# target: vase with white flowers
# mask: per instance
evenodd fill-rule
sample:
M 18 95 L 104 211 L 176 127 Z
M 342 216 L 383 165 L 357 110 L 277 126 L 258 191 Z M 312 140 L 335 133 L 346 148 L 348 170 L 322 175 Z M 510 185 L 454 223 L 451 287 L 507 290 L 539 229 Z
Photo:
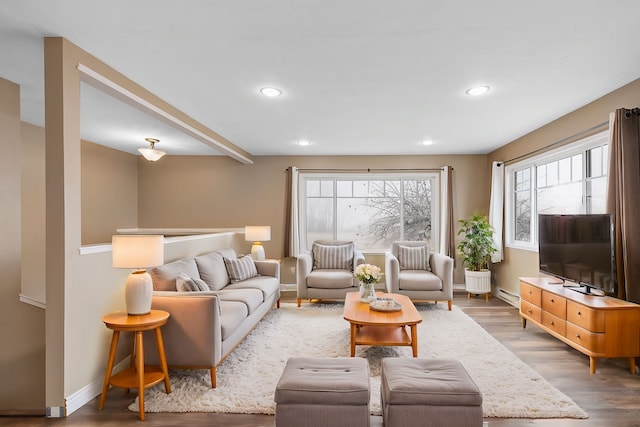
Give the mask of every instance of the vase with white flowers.
M 360 283 L 359 291 L 360 295 L 360 301 L 368 303 L 376 299 L 375 290 L 375 283 L 379 282 L 383 275 L 379 267 L 371 264 L 361 264 L 356 267 L 354 274 Z

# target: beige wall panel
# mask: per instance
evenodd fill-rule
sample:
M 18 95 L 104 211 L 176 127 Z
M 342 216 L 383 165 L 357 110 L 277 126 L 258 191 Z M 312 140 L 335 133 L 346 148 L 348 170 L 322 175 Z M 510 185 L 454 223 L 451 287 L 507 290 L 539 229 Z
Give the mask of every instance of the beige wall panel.
M 22 264 L 21 293 L 25 296 L 38 302 L 44 304 L 46 300 L 45 290 L 46 276 L 45 265 L 46 261 L 45 240 L 45 204 L 46 200 L 45 187 L 45 137 L 43 128 L 23 122 L 21 127 L 22 131 L 22 212 Z
M 139 193 L 139 227 L 191 228 L 216 227 L 243 227 L 247 225 L 272 225 L 272 240 L 264 243 L 267 258 L 279 258 L 283 256 L 284 235 L 286 168 L 293 165 L 299 168 L 372 168 L 438 168 L 445 165 L 453 166 L 454 204 L 455 221 L 476 211 L 486 212 L 488 208 L 487 190 L 482 184 L 487 178 L 486 156 L 481 155 L 461 156 L 270 156 L 254 157 L 255 165 L 243 165 L 229 158 L 218 156 L 199 157 L 187 156 L 167 156 L 158 162 L 150 163 L 139 157 L 138 161 Z M 283 284 L 295 280 L 290 271 L 290 262 L 283 271 Z M 463 282 L 462 269 L 458 268 L 454 279 L 458 284 Z
M 0 413 L 14 411 L 26 413 L 43 413 L 45 398 L 45 331 L 44 326 L 45 314 L 43 310 L 19 301 L 19 295 L 21 291 L 21 260 L 22 256 L 21 243 L 21 184 L 22 162 L 20 109 L 20 91 L 18 85 L 0 78 L 0 149 L 2 153 L 0 157 L 0 216 L 0 233 L 2 240 L 0 247 L 0 269 L 2 276 L 0 283 L 0 324 L 2 339 L 0 357 Z
M 112 242 L 111 237 L 118 228 L 137 228 L 138 214 L 137 209 L 137 156 L 83 140 L 81 145 L 82 203 L 82 245 Z
M 632 108 L 640 105 L 640 78 L 546 125 L 518 139 L 491 153 L 487 157 L 487 169 L 492 161 L 506 161 L 539 150 L 543 151 L 544 147 L 566 139 L 566 143 L 577 140 L 574 136 L 579 134 L 583 137 L 595 132 L 605 130 L 608 126 L 600 127 L 596 130 L 588 133 L 583 132 L 608 121 L 609 113 L 618 108 Z M 538 274 L 538 256 L 537 252 L 514 249 L 507 249 L 504 261 L 491 267 L 494 272 L 494 281 L 496 285 L 515 294 L 519 294 L 518 276 L 534 275 Z M 487 188 L 490 188 L 490 175 L 487 179 Z

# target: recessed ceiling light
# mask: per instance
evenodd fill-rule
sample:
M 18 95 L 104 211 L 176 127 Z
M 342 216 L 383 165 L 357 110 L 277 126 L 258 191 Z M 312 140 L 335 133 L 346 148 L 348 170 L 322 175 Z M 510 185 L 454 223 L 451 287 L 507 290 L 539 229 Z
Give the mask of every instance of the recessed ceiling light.
M 433 145 L 434 143 L 434 141 L 432 140 L 425 140 L 420 143 L 420 144 L 426 146 Z
M 466 94 L 470 95 L 471 96 L 477 96 L 482 95 L 486 93 L 490 90 L 490 86 L 477 86 L 466 90 Z
M 295 143 L 300 146 L 307 146 L 311 145 L 311 142 L 307 140 L 304 139 L 296 141 L 298 142 Z
M 274 87 L 264 87 L 260 89 L 260 93 L 268 97 L 276 97 L 282 95 L 283 91 L 279 89 Z

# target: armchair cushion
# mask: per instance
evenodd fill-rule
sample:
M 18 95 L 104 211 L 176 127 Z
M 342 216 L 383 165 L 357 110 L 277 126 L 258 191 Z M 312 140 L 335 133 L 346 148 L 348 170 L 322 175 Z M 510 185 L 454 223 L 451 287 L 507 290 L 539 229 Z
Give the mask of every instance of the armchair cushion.
M 424 270 L 400 270 L 398 277 L 398 286 L 400 290 L 431 291 L 442 290 L 442 281 L 439 277 L 432 273 Z
M 355 245 L 351 242 L 342 244 L 327 245 L 316 242 L 314 242 L 312 246 L 313 260 L 313 269 L 340 269 L 352 271 Z
M 429 245 L 415 246 L 406 246 L 400 245 L 398 248 L 398 261 L 400 270 L 421 270 L 430 271 L 429 260 Z
M 334 289 L 348 288 L 353 286 L 354 281 L 353 276 L 349 271 L 341 269 L 315 269 L 307 276 L 306 281 L 307 287 L 311 288 Z
M 258 276 L 257 269 L 253 260 L 248 254 L 239 258 L 224 258 L 224 262 L 231 281 L 233 283 L 241 281 Z

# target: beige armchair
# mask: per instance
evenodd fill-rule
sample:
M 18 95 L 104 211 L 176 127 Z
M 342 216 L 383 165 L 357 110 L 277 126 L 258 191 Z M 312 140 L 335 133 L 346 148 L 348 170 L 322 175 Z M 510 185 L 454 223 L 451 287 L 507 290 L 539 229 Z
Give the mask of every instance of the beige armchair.
M 452 310 L 453 288 L 453 259 L 445 255 L 436 253 L 430 253 L 428 243 L 416 241 L 399 241 L 392 243 L 391 251 L 385 254 L 385 283 L 387 292 L 405 295 L 415 301 L 447 301 L 449 310 Z
M 354 268 L 358 265 L 364 263 L 364 257 L 362 253 L 356 250 L 353 242 L 347 241 L 334 241 L 318 240 L 313 243 L 311 251 L 306 251 L 298 256 L 296 273 L 297 279 L 297 303 L 299 308 L 303 299 L 333 299 L 344 300 L 348 292 L 358 291 L 359 283 L 354 274 Z

